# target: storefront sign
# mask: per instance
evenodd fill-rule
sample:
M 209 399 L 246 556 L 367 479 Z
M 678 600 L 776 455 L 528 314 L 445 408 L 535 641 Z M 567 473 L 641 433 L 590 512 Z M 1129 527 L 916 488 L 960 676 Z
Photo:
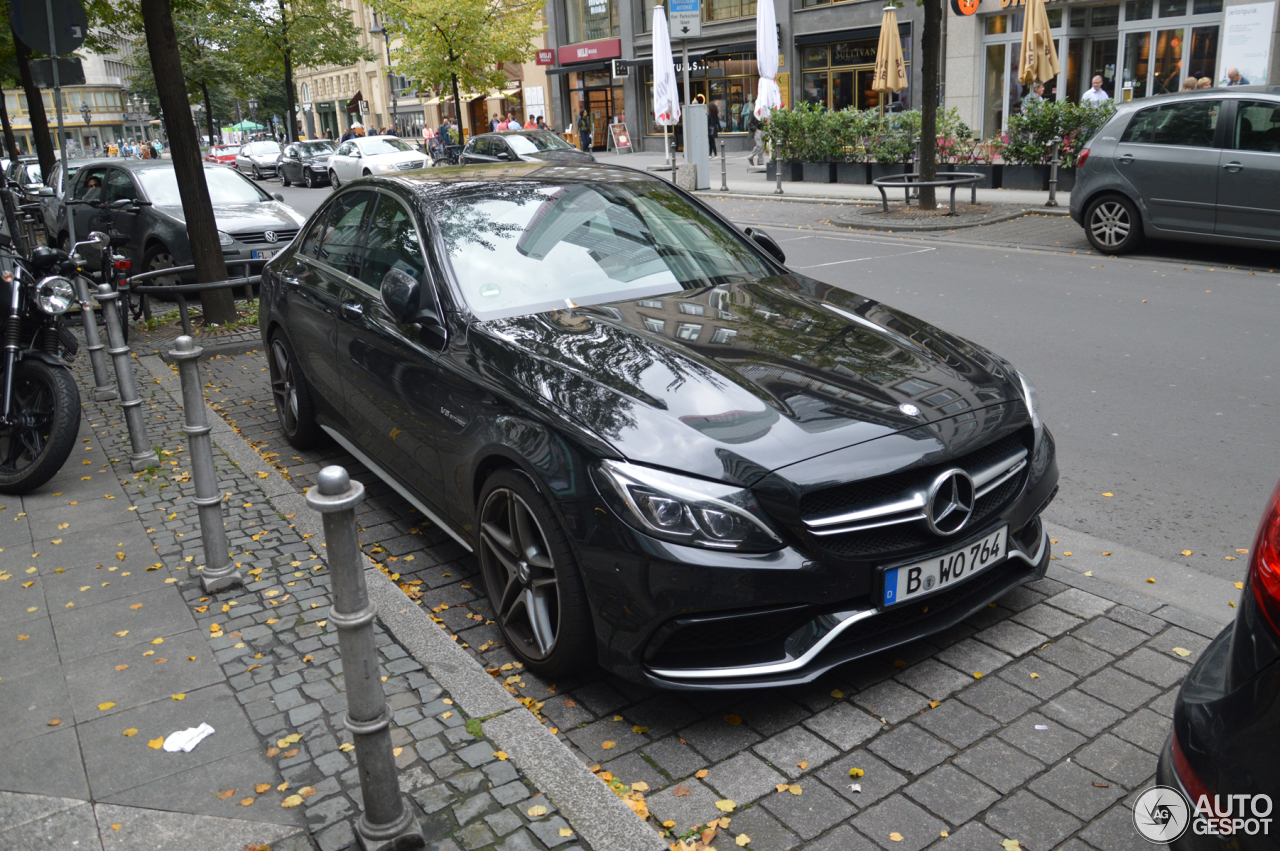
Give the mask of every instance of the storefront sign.
M 1001 8 L 1006 8 L 1010 6 L 1021 6 L 1025 5 L 1025 0 L 1000 0 L 1000 4 Z M 974 3 L 975 10 L 977 4 Z
M 592 62 L 621 57 L 621 39 L 607 39 L 602 40 L 560 47 L 558 55 L 560 65 L 565 65 L 586 62 Z
M 1266 85 L 1268 73 L 1275 6 L 1275 1 L 1225 7 L 1221 54 L 1221 62 L 1217 76 L 1219 85 L 1227 85 L 1228 73 L 1232 68 L 1237 69 L 1242 79 L 1241 84 Z
M 954 13 L 961 16 L 971 16 L 977 11 L 980 0 L 951 0 L 951 7 Z
M 551 49 L 537 50 L 536 61 L 536 65 L 547 66 L 554 64 L 555 56 L 555 51 Z
M 831 65 L 836 66 L 864 64 L 870 63 L 874 64 L 878 47 L 878 40 L 861 40 L 849 42 L 832 44 L 832 58 Z

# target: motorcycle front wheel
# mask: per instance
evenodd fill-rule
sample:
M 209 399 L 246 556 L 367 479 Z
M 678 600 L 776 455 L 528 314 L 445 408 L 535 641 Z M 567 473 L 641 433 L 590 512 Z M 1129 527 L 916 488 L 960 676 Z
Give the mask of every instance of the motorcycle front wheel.
M 63 465 L 74 447 L 79 428 L 81 407 L 76 383 L 68 370 L 34 359 L 24 359 L 16 364 L 12 388 L 11 423 L 0 427 L 0 493 L 23 494 L 31 491 L 53 478 Z

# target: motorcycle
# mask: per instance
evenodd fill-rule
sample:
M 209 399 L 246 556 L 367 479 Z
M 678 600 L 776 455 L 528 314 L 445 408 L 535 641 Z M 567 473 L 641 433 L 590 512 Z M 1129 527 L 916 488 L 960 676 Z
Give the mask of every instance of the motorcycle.
M 40 245 L 26 257 L 10 253 L 0 255 L 8 261 L 0 275 L 0 304 L 3 308 L 0 357 L 0 493 L 27 494 L 52 478 L 66 461 L 75 445 L 80 424 L 81 404 L 77 385 L 69 369 L 78 351 L 78 340 L 65 324 L 65 314 L 77 302 L 73 277 L 79 274 L 79 262 L 65 252 Z M 107 240 L 106 234 L 93 233 L 90 240 L 74 245 L 73 252 L 86 245 L 103 245 Z

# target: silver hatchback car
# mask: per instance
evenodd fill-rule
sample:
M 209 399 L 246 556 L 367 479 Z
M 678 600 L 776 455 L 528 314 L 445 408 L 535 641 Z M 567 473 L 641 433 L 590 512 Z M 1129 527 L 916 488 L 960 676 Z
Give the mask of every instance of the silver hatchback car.
M 1115 115 L 1089 142 L 1080 155 L 1070 206 L 1071 217 L 1084 228 L 1090 243 L 1101 253 L 1116 255 L 1133 250 L 1144 238 L 1261 246 L 1280 248 L 1280 86 L 1239 86 L 1164 96 L 1122 104 Z

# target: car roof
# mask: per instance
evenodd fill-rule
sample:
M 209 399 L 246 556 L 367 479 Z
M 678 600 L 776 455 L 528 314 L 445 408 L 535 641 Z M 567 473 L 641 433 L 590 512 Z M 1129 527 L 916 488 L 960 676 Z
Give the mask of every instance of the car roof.
M 1248 95 L 1263 95 L 1278 99 L 1276 105 L 1280 107 L 1280 85 L 1251 85 L 1243 86 L 1217 87 L 1192 91 L 1165 94 L 1117 104 L 1117 111 L 1127 111 L 1149 105 L 1173 102 L 1193 101 L 1207 99 L 1221 100 L 1224 96 L 1236 98 Z
M 419 195 L 428 198 L 435 194 L 445 194 L 458 185 L 501 182 L 530 181 L 545 185 L 591 184 L 603 182 L 622 183 L 640 182 L 670 185 L 669 182 L 634 168 L 594 162 L 520 162 L 436 168 L 401 174 L 365 178 L 363 182 L 386 183 L 404 186 Z
M 85 159 L 81 164 L 81 168 L 93 165 L 111 166 L 133 172 L 138 172 L 159 169 L 166 169 L 170 170 L 174 168 L 172 160 L 140 160 L 112 158 Z M 201 161 L 202 166 L 207 169 L 213 169 L 216 167 L 211 164 Z

